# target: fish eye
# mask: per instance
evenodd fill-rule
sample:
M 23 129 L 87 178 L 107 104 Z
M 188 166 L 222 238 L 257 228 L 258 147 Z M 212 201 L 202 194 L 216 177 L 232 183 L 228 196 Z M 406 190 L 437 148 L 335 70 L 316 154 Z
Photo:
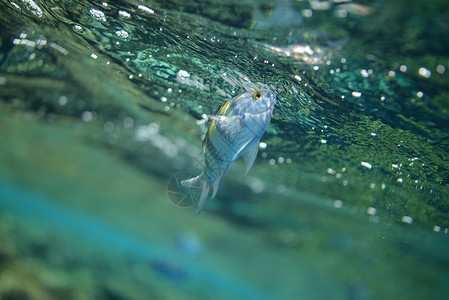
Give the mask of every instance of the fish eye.
M 253 94 L 253 98 L 256 100 L 262 97 L 262 93 L 258 92 L 257 92 Z

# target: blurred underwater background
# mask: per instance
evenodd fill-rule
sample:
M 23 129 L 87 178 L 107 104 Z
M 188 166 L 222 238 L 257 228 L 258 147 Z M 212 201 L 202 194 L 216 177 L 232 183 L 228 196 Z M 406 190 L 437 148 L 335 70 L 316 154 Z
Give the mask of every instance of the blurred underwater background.
M 159 1 L 145 0 L 89 1 L 81 0 L 1 0 L 0 11 L 0 300 L 39 299 L 256 299 L 260 300 L 337 299 L 449 299 L 449 2 L 441 0 L 352 1 L 348 0 L 240 0 Z M 176 207 L 167 194 L 170 180 L 179 174 L 198 175 L 201 168 L 201 143 L 208 126 L 208 116 L 229 99 L 250 89 L 270 89 L 278 95 L 271 123 L 260 141 L 258 157 L 246 177 L 243 161 L 234 162 L 225 176 L 215 199 L 209 199 L 198 217 L 193 207 Z

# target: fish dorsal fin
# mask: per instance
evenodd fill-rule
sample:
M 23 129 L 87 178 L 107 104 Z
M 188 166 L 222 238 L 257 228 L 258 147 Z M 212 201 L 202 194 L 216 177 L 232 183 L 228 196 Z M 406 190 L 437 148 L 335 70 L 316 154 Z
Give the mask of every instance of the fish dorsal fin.
M 245 175 L 246 175 L 252 166 L 257 156 L 259 140 L 255 140 L 255 139 L 251 142 L 250 142 L 246 148 L 245 152 L 242 155 L 243 158 L 246 166 L 246 170 Z

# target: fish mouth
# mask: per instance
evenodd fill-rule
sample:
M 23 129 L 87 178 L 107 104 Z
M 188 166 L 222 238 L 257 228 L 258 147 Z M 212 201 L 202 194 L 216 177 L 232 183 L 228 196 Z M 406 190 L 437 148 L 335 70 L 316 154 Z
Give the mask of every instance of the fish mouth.
M 269 91 L 266 91 L 267 98 L 268 97 L 273 100 L 270 102 L 273 102 L 273 104 L 276 100 L 276 95 L 273 91 L 267 90 Z
M 274 105 L 276 101 L 276 94 L 272 91 L 268 90 L 270 91 L 266 91 L 266 96 L 270 98 L 270 109 L 273 109 Z
M 266 92 L 267 96 L 271 98 L 275 98 L 275 93 L 270 90 L 269 90 L 267 91 Z

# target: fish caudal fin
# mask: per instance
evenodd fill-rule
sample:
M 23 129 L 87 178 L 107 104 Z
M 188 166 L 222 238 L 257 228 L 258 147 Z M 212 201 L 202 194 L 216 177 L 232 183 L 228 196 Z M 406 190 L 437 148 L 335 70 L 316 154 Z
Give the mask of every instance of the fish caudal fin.
M 204 206 L 210 189 L 210 183 L 207 179 L 203 172 L 200 175 L 186 180 L 180 181 L 182 186 L 189 189 L 190 194 L 192 198 L 197 205 L 196 215 L 198 215 Z

